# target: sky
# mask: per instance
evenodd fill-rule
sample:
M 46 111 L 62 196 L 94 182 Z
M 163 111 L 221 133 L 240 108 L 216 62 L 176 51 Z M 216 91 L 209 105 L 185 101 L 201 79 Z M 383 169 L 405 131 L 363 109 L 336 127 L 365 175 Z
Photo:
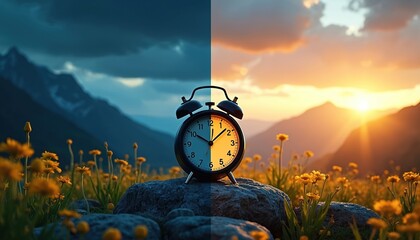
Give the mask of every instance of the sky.
M 227 88 L 230 96 L 236 96 L 246 119 L 275 121 L 296 115 L 310 108 L 329 101 L 338 106 L 362 110 L 378 110 L 393 109 L 415 104 L 420 101 L 420 18 L 420 1 L 406 0 L 224 0 L 201 1 L 191 0 L 170 1 L 166 0 L 117 2 L 113 1 L 64 1 L 6 0 L 0 2 L 0 51 L 4 53 L 10 46 L 17 46 L 35 62 L 47 66 L 57 72 L 73 73 L 84 89 L 94 96 L 106 99 L 130 116 L 144 116 L 164 118 L 174 118 L 182 96 L 188 96 L 194 87 L 211 84 Z M 217 102 L 224 98 L 215 91 L 211 98 Z

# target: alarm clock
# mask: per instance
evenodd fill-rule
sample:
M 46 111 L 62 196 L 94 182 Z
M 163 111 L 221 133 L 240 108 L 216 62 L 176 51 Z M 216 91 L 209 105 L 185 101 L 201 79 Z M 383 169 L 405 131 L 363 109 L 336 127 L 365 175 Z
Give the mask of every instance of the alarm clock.
M 233 118 L 243 119 L 243 113 L 237 102 L 238 98 L 230 99 L 225 89 L 217 86 L 203 86 L 194 89 L 189 99 L 182 97 L 182 103 L 176 112 L 177 119 L 190 115 L 181 125 L 176 136 L 174 147 L 177 161 L 181 167 L 188 175 L 185 183 L 188 183 L 193 177 L 200 181 L 214 181 L 227 176 L 233 184 L 238 184 L 232 172 L 238 167 L 244 155 L 245 141 L 243 133 L 239 125 Z M 219 89 L 223 91 L 226 99 L 217 104 L 218 111 L 214 109 L 215 102 L 206 102 L 205 105 L 209 108 L 193 113 L 203 107 L 201 103 L 193 98 L 196 91 L 207 88 Z

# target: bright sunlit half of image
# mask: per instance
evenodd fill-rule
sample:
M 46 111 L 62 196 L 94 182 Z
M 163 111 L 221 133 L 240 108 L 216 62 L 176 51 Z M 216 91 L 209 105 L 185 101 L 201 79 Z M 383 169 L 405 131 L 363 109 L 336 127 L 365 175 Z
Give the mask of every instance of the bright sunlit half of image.
M 370 110 L 370 108 L 369 101 L 364 97 L 360 97 L 355 104 L 355 108 L 361 113 L 365 113 Z

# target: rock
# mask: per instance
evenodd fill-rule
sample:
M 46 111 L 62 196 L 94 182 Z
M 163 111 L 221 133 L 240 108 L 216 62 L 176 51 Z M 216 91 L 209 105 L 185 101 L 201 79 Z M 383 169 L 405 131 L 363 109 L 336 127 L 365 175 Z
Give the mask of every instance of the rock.
M 73 209 L 78 212 L 84 215 L 87 213 L 87 209 L 86 202 L 84 199 L 80 199 L 72 202 L 71 203 L 69 207 L 69 209 Z M 89 206 L 89 207 L 91 211 L 95 209 L 101 209 L 102 206 L 101 205 L 97 200 L 91 199 L 87 199 Z
M 194 212 L 192 210 L 185 208 L 178 208 L 170 211 L 166 217 L 166 221 L 168 221 L 174 219 L 178 217 L 189 216 L 194 216 Z
M 264 227 L 256 223 L 248 221 L 222 217 L 194 216 L 188 217 L 178 217 L 165 223 L 164 228 L 164 239 L 172 240 L 183 239 L 203 239 L 221 240 L 223 239 L 230 240 L 235 236 L 241 240 L 250 240 L 257 239 L 255 235 L 257 234 L 267 236 L 267 239 L 273 239 L 271 233 Z
M 333 215 L 334 223 L 331 228 L 331 239 L 353 239 L 353 234 L 349 226 L 350 223 L 353 223 L 353 218 L 355 219 L 356 223 L 361 234 L 363 239 L 367 239 L 371 230 L 370 226 L 366 224 L 369 218 L 379 218 L 379 215 L 370 209 L 360 205 L 352 203 L 338 202 L 331 202 L 330 208 L 329 208 L 325 222 L 327 224 L 330 220 L 331 215 Z
M 290 201 L 289 197 L 283 192 L 271 186 L 265 185 L 249 179 L 237 179 L 239 185 L 233 185 L 227 180 L 221 180 L 213 183 L 192 181 L 188 184 L 184 184 L 186 178 L 179 178 L 165 181 L 155 181 L 138 184 L 132 186 L 127 190 L 114 210 L 114 213 L 132 213 L 141 214 L 154 219 L 159 222 L 164 222 L 166 217 L 171 210 L 178 208 L 186 208 L 192 210 L 196 216 L 221 216 L 246 220 L 258 223 L 266 227 L 276 236 L 280 236 L 281 226 L 281 221 L 285 219 L 284 204 L 284 200 Z
M 136 215 L 128 214 L 120 214 L 116 215 L 112 214 L 92 214 L 83 216 L 81 219 L 74 219 L 73 221 L 77 227 L 78 222 L 83 221 L 88 222 L 90 227 L 90 231 L 85 235 L 83 239 L 101 239 L 104 232 L 110 227 L 116 228 L 120 230 L 124 239 L 134 239 L 133 232 L 134 228 L 139 225 L 143 225 L 147 226 L 148 230 L 148 235 L 146 239 L 159 239 L 161 235 L 159 225 L 153 220 Z M 67 230 L 59 223 L 55 225 L 50 224 L 45 227 L 55 227 L 54 232 L 54 236 L 58 239 L 67 239 Z M 35 230 L 35 235 L 39 235 L 43 228 L 39 228 Z M 80 237 L 77 233 L 76 235 L 70 235 L 72 239 L 80 239 Z

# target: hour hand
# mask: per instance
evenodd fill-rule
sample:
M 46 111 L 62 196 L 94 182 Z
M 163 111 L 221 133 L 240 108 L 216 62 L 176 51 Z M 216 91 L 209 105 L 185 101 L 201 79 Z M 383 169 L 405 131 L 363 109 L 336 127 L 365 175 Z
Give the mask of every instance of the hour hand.
M 210 141 L 207 140 L 203 137 L 197 134 L 196 136 L 201 139 L 208 143 Z

